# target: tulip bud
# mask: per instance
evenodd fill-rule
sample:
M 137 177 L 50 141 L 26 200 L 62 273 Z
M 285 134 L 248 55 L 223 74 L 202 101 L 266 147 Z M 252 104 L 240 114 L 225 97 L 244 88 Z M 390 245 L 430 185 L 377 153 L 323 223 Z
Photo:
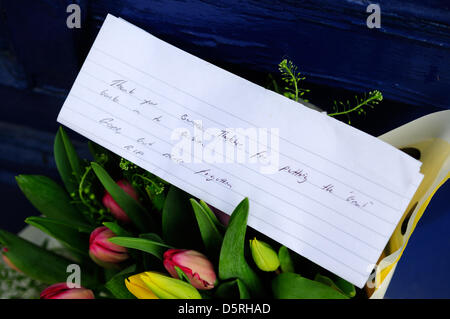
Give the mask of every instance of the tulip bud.
M 141 280 L 146 284 L 149 289 L 158 297 L 162 299 L 201 299 L 201 295 L 199 293 L 194 287 L 187 283 L 181 280 L 172 278 L 155 272 L 145 272 L 140 275 Z
M 125 284 L 130 293 L 131 293 L 136 297 L 139 299 L 159 299 L 148 287 L 141 278 L 142 274 L 136 274 L 125 279 Z
M 164 265 L 167 271 L 175 278 L 179 278 L 175 267 L 179 267 L 186 275 L 193 286 L 198 289 L 205 290 L 214 288 L 214 285 L 216 281 L 216 275 L 214 271 L 212 263 L 208 260 L 206 256 L 194 250 L 170 249 L 164 253 Z
M 277 253 L 273 250 L 271 246 L 266 243 L 259 241 L 255 238 L 252 240 L 250 240 L 250 246 L 253 259 L 259 269 L 263 270 L 268 272 L 277 270 L 280 265 L 280 262 Z
M 76 288 L 69 288 L 66 283 L 58 283 L 53 285 L 52 285 L 47 288 L 43 291 L 42 291 L 40 295 L 40 299 L 95 299 L 93 292 L 89 289 L 83 288 L 84 287 Z
M 122 262 L 129 258 L 127 248 L 111 243 L 108 239 L 115 236 L 115 235 L 111 230 L 104 226 L 96 228 L 90 235 L 89 248 L 89 254 L 92 260 L 102 267 L 109 268 L 113 268 L 117 267 L 117 264 Z
M 108 208 L 114 217 L 119 221 L 124 223 L 128 223 L 131 221 L 128 216 L 125 212 L 117 203 L 107 191 L 105 191 L 105 194 L 102 200 L 104 206 Z M 116 184 L 120 187 L 129 195 L 136 200 L 138 200 L 138 194 L 131 185 L 125 180 L 119 180 Z
M 10 268 L 19 272 L 21 272 L 20 269 L 17 268 L 5 254 L 9 251 L 8 250 L 5 246 L 2 250 L 3 254 L 2 253 L 2 258 L 5 264 L 10 267 Z

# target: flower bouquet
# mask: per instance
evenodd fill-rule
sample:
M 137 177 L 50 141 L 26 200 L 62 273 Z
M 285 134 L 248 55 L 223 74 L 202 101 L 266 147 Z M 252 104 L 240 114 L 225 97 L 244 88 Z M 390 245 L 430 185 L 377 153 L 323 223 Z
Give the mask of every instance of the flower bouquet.
M 230 217 L 150 173 L 94 143 L 89 141 L 90 160 L 79 158 L 65 131 L 60 127 L 54 142 L 54 159 L 64 187 L 47 177 L 36 175 L 20 175 L 15 179 L 27 198 L 43 216 L 26 218 L 25 222 L 57 240 L 62 245 L 56 249 L 38 245 L 0 229 L 0 241 L 4 261 L 12 269 L 40 283 L 50 285 L 41 292 L 40 297 L 47 299 L 138 298 L 186 299 L 195 298 L 341 298 L 366 297 L 366 293 L 252 229 L 246 227 L 251 204 L 246 198 L 236 207 Z M 279 64 L 284 91 L 270 78 L 274 90 L 296 101 L 302 100 L 307 89 L 301 89 L 299 84 L 304 79 L 292 63 L 285 60 Z M 346 115 L 354 111 L 360 114 L 366 106 L 372 107 L 382 99 L 381 92 L 375 91 L 352 104 L 335 103 L 335 112 L 331 116 Z
M 356 295 L 355 287 L 342 279 L 335 277 L 282 246 L 247 227 L 246 223 L 251 203 L 245 198 L 234 210 L 231 217 L 215 209 L 126 160 L 91 142 L 89 148 L 94 158 L 92 162 L 78 157 L 72 144 L 61 127 L 55 137 L 54 156 L 64 187 L 47 177 L 36 175 L 21 175 L 17 177 L 17 183 L 25 195 L 43 216 L 26 218 L 25 222 L 56 239 L 62 246 L 55 251 L 39 246 L 6 231 L 0 230 L 3 259 L 7 265 L 29 277 L 50 286 L 42 291 L 41 298 L 49 299 L 134 298 L 197 298 L 350 298 Z

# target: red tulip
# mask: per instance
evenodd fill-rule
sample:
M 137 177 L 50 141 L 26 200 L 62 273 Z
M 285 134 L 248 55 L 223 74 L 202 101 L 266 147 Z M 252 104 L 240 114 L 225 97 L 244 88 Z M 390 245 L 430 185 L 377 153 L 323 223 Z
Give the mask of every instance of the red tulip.
M 78 288 L 69 288 L 66 283 L 58 283 L 53 285 L 52 285 L 47 288 L 41 292 L 40 297 L 42 299 L 95 299 L 93 292 L 90 290 L 82 287 Z
M 5 246 L 2 250 L 3 251 L 2 258 L 6 265 L 8 265 L 10 268 L 19 272 L 21 272 L 11 261 L 5 254 L 6 252 L 7 254 L 8 250 Z
M 126 248 L 112 243 L 108 239 L 115 236 L 115 235 L 111 230 L 106 227 L 102 226 L 97 228 L 92 232 L 90 236 L 89 247 L 89 254 L 92 260 L 101 266 L 107 268 L 111 268 L 116 267 L 117 264 L 122 262 L 129 258 L 128 253 Z
M 102 200 L 104 206 L 108 208 L 116 219 L 124 223 L 129 223 L 130 219 L 125 212 L 117 203 L 107 191 L 105 191 L 105 194 Z M 138 200 L 138 194 L 131 185 L 125 180 L 119 180 L 116 184 L 120 187 L 129 195 L 136 200 Z
M 214 288 L 214 285 L 216 281 L 216 275 L 214 271 L 212 263 L 208 260 L 206 256 L 194 250 L 170 249 L 164 253 L 164 265 L 167 271 L 175 278 L 180 279 L 174 267 L 179 267 L 187 276 L 190 282 L 195 288 L 205 290 Z

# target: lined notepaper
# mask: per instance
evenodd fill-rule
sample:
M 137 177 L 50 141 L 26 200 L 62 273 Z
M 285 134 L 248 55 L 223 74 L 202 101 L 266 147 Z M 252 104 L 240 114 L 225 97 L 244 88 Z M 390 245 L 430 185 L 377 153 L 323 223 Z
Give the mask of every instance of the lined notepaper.
M 312 261 L 360 287 L 364 286 L 378 258 L 422 179 L 419 171 L 421 163 L 389 145 L 354 128 L 241 78 L 181 50 L 121 19 L 108 15 L 58 116 L 59 122 L 213 206 L 229 214 L 244 197 L 248 197 L 250 202 L 249 226 L 267 235 Z M 192 144 L 189 162 L 177 152 L 179 146 Z M 257 135 L 239 135 L 237 128 L 254 129 Z M 229 151 L 234 149 L 248 159 L 240 162 Z M 204 160 L 208 156 L 226 159 L 222 162 Z

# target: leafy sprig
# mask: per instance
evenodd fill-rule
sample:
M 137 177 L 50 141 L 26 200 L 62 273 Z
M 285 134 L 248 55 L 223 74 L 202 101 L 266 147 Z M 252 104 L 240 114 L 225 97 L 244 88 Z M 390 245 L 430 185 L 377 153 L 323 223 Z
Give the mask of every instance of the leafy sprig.
M 284 59 L 278 65 L 282 80 L 285 84 L 284 91 L 283 95 L 297 102 L 299 101 L 299 98 L 303 97 L 305 93 L 311 92 L 309 89 L 305 89 L 300 86 L 300 82 L 306 79 L 297 69 L 297 67 L 290 61 Z M 309 100 L 302 99 L 306 102 Z
M 372 109 L 383 100 L 383 94 L 379 91 L 375 90 L 368 93 L 364 93 L 362 97 L 356 96 L 354 97 L 355 101 L 353 103 L 348 100 L 346 102 L 338 101 L 334 101 L 333 109 L 335 113 L 329 113 L 328 115 L 333 117 L 342 115 L 346 115 L 348 120 L 348 124 L 351 124 L 350 113 L 355 113 L 359 115 L 365 115 L 368 107 Z
M 281 94 L 297 102 L 301 99 L 305 102 L 310 102 L 304 98 L 304 94 L 310 92 L 310 89 L 305 89 L 300 86 L 301 81 L 305 81 L 306 77 L 301 75 L 296 65 L 291 61 L 284 59 L 279 63 L 278 68 L 281 74 L 281 79 L 285 85 L 281 91 L 275 79 L 270 75 L 270 84 L 276 92 Z M 377 90 L 373 90 L 360 96 L 354 96 L 354 101 L 347 100 L 345 102 L 333 100 L 333 113 L 329 113 L 328 115 L 334 117 L 346 115 L 348 124 L 352 124 L 350 114 L 365 115 L 368 108 L 372 109 L 383 100 L 383 96 L 381 92 Z

